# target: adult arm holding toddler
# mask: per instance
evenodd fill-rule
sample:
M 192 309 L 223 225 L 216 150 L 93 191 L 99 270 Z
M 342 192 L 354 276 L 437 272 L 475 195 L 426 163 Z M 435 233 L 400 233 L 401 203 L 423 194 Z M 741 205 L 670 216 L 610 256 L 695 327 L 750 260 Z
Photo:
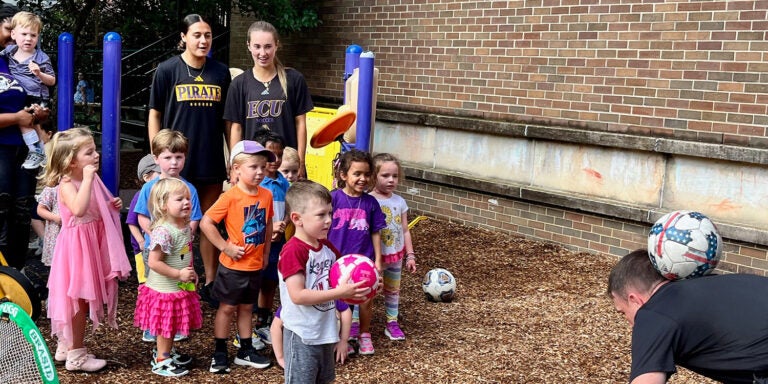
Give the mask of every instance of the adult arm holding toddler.
M 35 118 L 35 111 L 43 109 L 38 107 L 36 108 L 23 108 L 17 112 L 9 113 L 0 113 L 0 129 L 9 127 L 24 126 L 30 126 L 34 124 Z

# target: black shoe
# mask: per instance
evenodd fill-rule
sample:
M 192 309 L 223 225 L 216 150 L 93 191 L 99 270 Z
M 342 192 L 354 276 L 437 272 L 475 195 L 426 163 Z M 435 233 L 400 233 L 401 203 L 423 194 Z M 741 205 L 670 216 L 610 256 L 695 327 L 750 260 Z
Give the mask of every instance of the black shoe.
M 193 358 L 189 355 L 177 352 L 175 348 L 172 348 L 171 353 L 171 358 L 174 364 L 178 367 L 185 367 L 193 362 Z M 157 350 L 155 347 L 153 350 L 153 359 L 157 359 Z
M 267 368 L 271 365 L 271 361 L 267 357 L 257 354 L 255 350 L 252 348 L 245 349 L 241 348 L 238 352 L 234 361 L 236 365 L 248 366 L 262 369 Z
M 212 360 L 209 371 L 216 374 L 225 374 L 230 372 L 228 357 L 226 352 L 215 352 L 212 357 Z
M 199 294 L 201 298 L 201 300 L 209 304 L 213 309 L 218 309 L 219 305 L 219 301 L 213 298 L 211 292 L 213 286 L 212 282 L 202 286 L 199 290 Z
M 190 372 L 186 368 L 177 366 L 172 359 L 168 359 L 158 362 L 153 359 L 152 364 L 152 372 L 159 375 L 166 377 L 178 377 L 183 376 L 188 374 Z

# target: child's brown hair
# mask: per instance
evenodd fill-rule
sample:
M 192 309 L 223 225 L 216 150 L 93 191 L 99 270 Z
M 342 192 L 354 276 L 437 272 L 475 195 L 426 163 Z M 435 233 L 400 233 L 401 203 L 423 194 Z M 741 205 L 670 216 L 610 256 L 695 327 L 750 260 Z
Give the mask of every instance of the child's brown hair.
M 184 153 L 186 156 L 188 149 L 188 140 L 181 132 L 168 129 L 161 129 L 155 136 L 152 141 L 151 146 L 152 154 L 155 156 L 159 156 L 163 151 L 167 150 L 172 153 Z
M 368 164 L 371 171 L 373 171 L 374 167 L 373 161 L 370 153 L 354 149 L 350 150 L 340 154 L 334 163 L 334 177 L 336 181 L 336 187 L 339 189 L 344 189 L 346 181 L 342 179 L 341 175 L 346 174 L 349 170 L 353 162 L 363 162 Z

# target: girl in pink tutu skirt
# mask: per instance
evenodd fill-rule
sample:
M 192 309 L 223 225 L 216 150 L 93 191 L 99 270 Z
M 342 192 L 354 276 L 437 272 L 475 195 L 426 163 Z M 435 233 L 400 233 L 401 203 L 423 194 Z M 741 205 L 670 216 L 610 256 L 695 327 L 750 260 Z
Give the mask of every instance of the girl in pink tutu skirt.
M 54 359 L 59 362 L 66 361 L 66 370 L 95 372 L 106 365 L 106 361 L 90 354 L 84 344 L 87 318 L 91 319 L 94 331 L 105 318 L 105 305 L 107 322 L 112 328 L 117 328 L 116 317 L 118 293 L 117 279 L 127 279 L 131 269 L 124 249 L 119 214 L 122 202 L 108 191 L 96 173 L 99 165 L 99 156 L 91 133 L 88 129 L 74 128 L 56 134 L 53 139 L 53 146 L 43 178 L 44 183 L 51 187 L 59 185 L 58 202 L 61 219 L 61 229 L 56 242 L 49 280 L 48 316 L 51 321 L 51 332 L 59 340 Z
M 153 221 L 151 225 L 148 266 L 150 270 L 145 284 L 140 287 L 135 312 L 134 325 L 157 336 L 157 346 L 151 362 L 152 372 L 162 376 L 171 377 L 183 376 L 189 373 L 186 367 L 193 361 L 190 356 L 176 352 L 173 346 L 174 336 L 178 334 L 188 336 L 191 329 L 199 329 L 203 323 L 198 294 L 195 290 L 197 275 L 192 265 L 192 234 L 190 226 L 191 198 L 190 190 L 184 182 L 176 178 L 166 178 L 157 182 L 151 189 L 149 204 Z

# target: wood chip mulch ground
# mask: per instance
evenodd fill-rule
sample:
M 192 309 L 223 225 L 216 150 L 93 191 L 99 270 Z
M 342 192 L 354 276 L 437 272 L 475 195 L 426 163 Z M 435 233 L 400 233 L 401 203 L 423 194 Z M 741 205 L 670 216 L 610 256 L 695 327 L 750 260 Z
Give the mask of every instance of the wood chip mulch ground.
M 376 353 L 372 356 L 355 356 L 336 369 L 338 383 L 627 383 L 630 364 L 630 329 L 605 295 L 606 278 L 615 258 L 572 252 L 555 245 L 532 241 L 430 219 L 419 223 L 412 231 L 418 258 L 418 273 L 403 275 L 401 296 L 401 325 L 408 338 L 404 341 L 389 341 L 384 334 L 384 310 L 381 296 L 377 298 L 372 334 Z M 207 371 L 213 349 L 212 330 L 214 311 L 204 304 L 204 327 L 188 340 L 176 344 L 179 349 L 194 356 L 195 362 L 191 374 L 179 379 L 167 379 L 150 373 L 149 362 L 153 345 L 140 341 L 141 332 L 132 325 L 136 293 L 136 281 L 122 283 L 119 308 L 119 330 L 102 328 L 87 337 L 86 343 L 96 355 L 111 360 L 106 370 L 95 374 L 71 373 L 59 367 L 61 383 L 150 383 L 154 382 L 225 383 L 281 383 L 283 371 L 275 364 L 265 371 L 233 365 L 229 375 L 214 375 Z M 428 270 L 437 267 L 447 268 L 457 277 L 459 293 L 453 303 L 432 303 L 424 300 L 420 280 Z M 697 375 L 681 369 L 670 383 L 697 383 L 710 382 Z M 44 334 L 49 335 L 49 324 L 44 313 L 38 324 Z M 55 343 L 48 338 L 49 346 L 55 350 Z M 232 347 L 229 352 L 233 359 L 236 350 Z

